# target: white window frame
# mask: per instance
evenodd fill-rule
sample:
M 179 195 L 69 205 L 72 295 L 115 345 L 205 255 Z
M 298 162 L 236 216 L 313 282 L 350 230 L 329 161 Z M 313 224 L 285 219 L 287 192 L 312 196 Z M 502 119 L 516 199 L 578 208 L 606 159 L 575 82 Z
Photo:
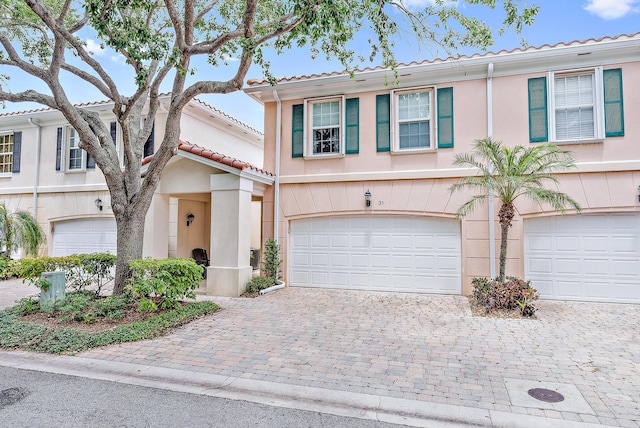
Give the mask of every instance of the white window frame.
M 64 129 L 63 141 L 64 143 L 64 151 L 63 149 L 64 156 L 63 163 L 65 172 L 86 172 L 87 157 L 87 152 L 79 147 L 81 140 L 79 135 L 77 131 L 71 126 L 65 126 Z M 81 154 L 81 164 L 80 168 L 71 168 L 69 163 L 71 158 L 71 142 L 70 142 L 72 131 L 76 135 L 78 143 L 78 150 L 80 150 Z
M 9 152 L 0 152 L 0 156 L 9 155 L 11 156 L 11 160 L 9 163 L 9 171 L 4 172 L 0 171 L 0 176 L 9 176 L 12 174 L 13 166 L 13 156 L 15 140 L 14 137 L 14 132 L 12 131 L 7 131 L 3 132 L 0 132 L 0 138 L 8 137 L 12 137 L 11 147 L 11 151 Z
M 549 134 L 549 141 L 557 143 L 602 142 L 605 137 L 604 112 L 603 85 L 603 67 L 593 67 L 589 68 L 549 72 L 547 76 L 547 87 Z M 556 117 L 555 86 L 555 79 L 560 76 L 581 75 L 593 74 L 593 92 L 594 136 L 577 138 L 559 139 L 556 134 Z
M 313 159 L 342 157 L 345 155 L 346 137 L 346 98 L 344 95 L 336 96 L 307 99 L 304 100 L 304 119 L 303 154 L 306 159 Z M 325 153 L 314 153 L 313 149 L 314 141 L 313 135 L 314 131 L 313 124 L 313 105 L 322 103 L 339 101 L 340 111 L 339 115 L 340 121 L 338 128 L 339 132 L 339 149 L 337 152 Z
M 436 86 L 425 86 L 398 90 L 392 90 L 391 95 L 390 122 L 392 123 L 391 132 L 391 151 L 398 154 L 411 153 L 432 152 L 437 150 L 437 107 Z M 429 133 L 429 147 L 407 148 L 400 148 L 400 121 L 399 108 L 400 104 L 399 99 L 399 95 L 421 92 L 429 92 Z

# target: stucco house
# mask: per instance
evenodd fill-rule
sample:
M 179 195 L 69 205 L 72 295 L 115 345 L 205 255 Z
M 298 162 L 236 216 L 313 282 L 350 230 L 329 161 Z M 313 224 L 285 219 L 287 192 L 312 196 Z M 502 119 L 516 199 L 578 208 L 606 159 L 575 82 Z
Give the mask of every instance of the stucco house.
M 361 69 L 352 77 L 340 72 L 280 78 L 274 87 L 263 79 L 250 79 L 244 91 L 265 106 L 265 169 L 276 173 L 276 184 L 265 191 L 263 202 L 263 231 L 278 237 L 282 249 L 285 279 L 290 286 L 454 294 L 470 294 L 473 276 L 495 276 L 500 235 L 496 217 L 499 202 L 481 207 L 462 221 L 455 220 L 456 209 L 471 195 L 447 190 L 461 177 L 475 172 L 453 166 L 454 155 L 471 151 L 474 140 L 489 136 L 508 145 L 533 145 L 549 141 L 573 152 L 578 168 L 559 174 L 560 188 L 583 206 L 583 213 L 569 212 L 565 215 L 523 199 L 517 202 L 517 214 L 510 234 L 507 274 L 529 279 L 545 299 L 640 303 L 640 120 L 640 33 L 617 36 L 398 65 L 396 84 L 393 72 L 385 68 Z
M 261 201 L 264 190 L 274 182 L 273 175 L 263 170 L 263 137 L 261 133 L 196 98 L 186 106 L 181 117 L 180 149 L 166 167 L 148 213 L 145 228 L 144 257 L 191 257 L 193 248 L 205 248 L 211 261 L 207 271 L 206 292 L 210 294 L 238 296 L 253 273 L 250 258 L 251 248 L 261 248 Z M 111 210 L 109 193 L 102 173 L 86 153 L 77 147 L 77 135 L 59 112 L 52 108 L 0 114 L 0 198 L 11 211 L 22 209 L 32 213 L 48 235 L 44 254 L 56 256 L 77 253 L 116 252 L 116 224 Z M 112 137 L 123 161 L 120 132 L 112 112 L 113 105 L 109 102 L 94 102 L 81 105 L 86 109 L 99 112 L 105 123 L 110 125 Z M 167 110 L 161 107 L 154 120 L 154 130 L 144 149 L 146 165 L 154 152 L 154 141 L 162 141 Z M 166 107 L 171 99 L 165 95 L 160 102 Z

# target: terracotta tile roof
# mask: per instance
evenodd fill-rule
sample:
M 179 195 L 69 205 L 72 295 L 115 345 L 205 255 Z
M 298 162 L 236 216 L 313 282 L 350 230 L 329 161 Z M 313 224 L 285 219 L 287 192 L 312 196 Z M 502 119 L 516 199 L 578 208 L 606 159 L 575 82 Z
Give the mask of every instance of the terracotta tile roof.
M 210 150 L 192 143 L 183 141 L 180 141 L 178 146 L 179 150 L 199 156 L 237 169 L 243 171 L 247 169 L 270 176 L 274 176 L 274 174 L 248 163 Z M 142 165 L 150 163 L 153 158 L 153 155 L 145 157 L 142 161 Z
M 248 125 L 228 114 L 214 107 L 198 98 L 194 98 L 192 101 L 197 103 L 234 123 L 239 125 L 258 135 L 263 136 L 263 133 Z M 35 113 L 50 112 L 57 111 L 56 109 L 45 107 L 44 108 L 25 110 L 24 111 L 10 112 L 0 114 L 0 118 L 5 117 L 10 117 L 22 115 L 26 115 Z M 113 100 L 100 100 L 102 101 L 97 101 L 74 104 L 75 107 L 88 107 L 93 106 L 113 104 Z M 170 93 L 163 93 L 158 95 L 161 98 L 170 96 Z
M 504 49 L 497 52 L 492 52 L 478 53 L 471 55 L 461 55 L 457 57 L 450 56 L 446 58 L 436 58 L 431 60 L 417 61 L 413 61 L 409 63 L 398 63 L 398 68 L 420 65 L 440 63 L 456 60 L 470 59 L 509 54 L 517 52 L 538 51 L 565 46 L 565 47 L 589 44 L 628 38 L 629 39 L 640 36 L 640 32 L 632 34 L 623 34 L 616 36 L 606 36 L 598 39 L 592 38 L 582 41 L 576 40 L 569 42 L 559 42 L 555 44 L 546 44 L 536 47 L 530 46 L 526 48 L 516 48 L 509 50 Z M 306 75 L 281 77 L 277 79 L 277 83 L 284 82 L 288 82 L 311 79 L 336 76 L 347 75 L 348 73 L 344 71 L 334 71 L 332 72 L 317 73 Z M 261 78 L 252 78 L 247 81 L 247 86 L 258 85 L 268 83 L 267 79 Z M 386 70 L 386 67 L 380 66 L 375 67 L 368 67 L 353 71 L 357 73 Z

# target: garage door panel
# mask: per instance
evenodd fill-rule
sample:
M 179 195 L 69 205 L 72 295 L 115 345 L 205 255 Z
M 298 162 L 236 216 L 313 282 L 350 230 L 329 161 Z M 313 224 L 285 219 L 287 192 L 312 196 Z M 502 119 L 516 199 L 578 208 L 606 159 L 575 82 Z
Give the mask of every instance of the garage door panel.
M 585 259 L 584 268 L 584 273 L 588 275 L 593 275 L 608 276 L 611 270 L 609 260 L 603 259 Z
M 617 259 L 612 261 L 614 276 L 620 278 L 627 278 L 640 280 L 640 272 L 637 265 L 640 263 L 640 260 L 636 259 L 629 259 L 625 260 Z
M 311 276 L 311 282 L 314 284 L 318 284 L 323 285 L 325 286 L 330 285 L 329 276 L 327 272 L 317 271 L 312 271 Z
M 117 244 L 117 235 L 115 219 L 111 218 L 85 218 L 55 222 L 53 230 L 52 245 L 51 251 L 53 256 L 64 256 L 81 253 L 85 254 L 107 252 L 112 254 L 116 254 Z
M 534 258 L 532 256 L 529 260 L 529 265 L 531 274 L 543 274 L 551 272 L 553 263 L 550 258 Z
M 415 263 L 415 268 L 419 270 L 432 270 L 435 266 L 435 256 L 431 255 L 417 255 L 414 257 Z
M 412 267 L 412 256 L 408 255 L 392 255 L 391 259 L 392 261 L 392 266 L 390 266 L 394 269 L 408 269 Z
M 581 291 L 580 289 L 581 281 L 577 279 L 573 281 L 563 280 L 557 281 L 557 293 L 560 298 L 567 299 L 575 299 L 581 296 Z
M 579 276 L 581 271 L 580 263 L 580 259 L 560 259 L 560 258 L 556 260 L 556 271 L 561 274 L 574 275 Z
M 640 246 L 640 239 L 636 236 L 615 236 L 612 238 L 613 252 L 616 253 L 637 253 Z
M 525 275 L 539 291 L 543 298 L 594 301 L 629 302 L 640 303 L 640 214 L 612 214 L 568 216 L 534 219 L 526 219 L 524 223 L 525 259 Z
M 457 221 L 449 219 L 434 219 L 404 216 L 352 216 L 317 219 L 294 220 L 291 224 L 290 255 L 293 286 L 313 286 L 362 289 L 367 290 L 460 293 L 461 289 L 460 227 Z M 309 257 L 314 270 L 325 263 L 329 276 L 311 275 L 310 280 L 292 274 L 309 268 L 309 261 L 296 255 L 303 253 Z M 328 247 L 314 246 L 316 235 L 327 237 L 319 241 L 328 243 Z M 310 238 L 306 240 L 297 239 L 298 233 L 307 234 Z M 306 280 L 301 283 L 297 279 Z

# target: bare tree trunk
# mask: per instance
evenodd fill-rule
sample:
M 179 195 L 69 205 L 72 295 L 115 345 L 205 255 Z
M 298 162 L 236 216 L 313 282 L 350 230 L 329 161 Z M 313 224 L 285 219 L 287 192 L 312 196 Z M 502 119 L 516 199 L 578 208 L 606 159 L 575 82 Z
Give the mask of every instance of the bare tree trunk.
M 511 222 L 515 214 L 515 209 L 512 203 L 503 203 L 498 214 L 501 227 L 501 235 L 500 258 L 500 265 L 498 281 L 503 283 L 505 280 L 505 276 L 507 253 L 508 235 L 509 229 L 512 224 Z
M 119 295 L 123 293 L 131 276 L 129 264 L 130 261 L 142 258 L 143 241 L 144 233 L 144 223 L 146 208 L 143 211 L 139 205 L 135 211 L 127 216 L 116 216 L 117 234 L 117 254 L 115 280 L 114 284 L 113 295 Z M 142 215 L 138 212 L 142 211 Z

